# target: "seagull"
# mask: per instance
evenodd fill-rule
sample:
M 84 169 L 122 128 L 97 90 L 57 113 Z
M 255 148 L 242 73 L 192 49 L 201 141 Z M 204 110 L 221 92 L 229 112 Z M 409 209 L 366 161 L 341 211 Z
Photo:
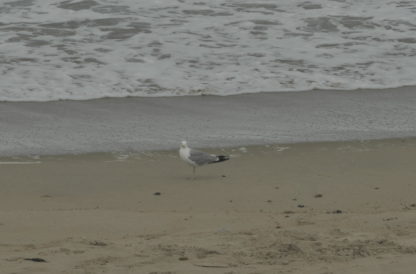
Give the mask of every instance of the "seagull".
M 182 141 L 181 144 L 179 152 L 180 158 L 187 163 L 193 167 L 193 176 L 195 179 L 195 170 L 197 166 L 201 166 L 203 165 L 222 162 L 230 159 L 229 156 L 219 155 L 215 155 L 200 151 L 199 151 L 189 148 L 186 141 Z

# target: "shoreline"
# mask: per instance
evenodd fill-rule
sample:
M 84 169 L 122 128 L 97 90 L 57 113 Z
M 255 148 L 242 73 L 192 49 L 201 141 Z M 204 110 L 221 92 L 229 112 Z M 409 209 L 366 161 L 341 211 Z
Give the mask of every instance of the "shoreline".
M 0 248 L 0 270 L 6 273 L 184 273 L 262 273 L 320 273 L 367 274 L 412 273 L 416 265 L 414 258 L 416 251 L 416 193 L 414 164 L 416 155 L 416 138 L 352 142 L 328 142 L 285 145 L 249 146 L 242 150 L 238 148 L 209 149 L 210 152 L 232 154 L 232 159 L 223 163 L 198 168 L 196 179 L 192 180 L 192 169 L 180 160 L 177 151 L 160 151 L 130 155 L 96 154 L 40 157 L 35 164 L 16 164 L 0 165 L 2 190 L 0 194 L 0 230 L 2 237 Z M 28 261 L 27 258 L 39 258 L 47 261 L 42 263 Z
M 167 96 L 169 95 L 157 96 L 148 95 L 146 96 L 119 96 L 121 97 L 113 96 L 107 96 L 95 98 L 63 99 L 40 101 L 27 101 L 23 100 L 17 101 L 4 100 L 0 100 L 0 104 L 5 103 L 39 103 L 68 102 L 82 102 L 104 100 L 118 99 L 141 98 L 167 98 L 190 97 L 229 97 L 260 94 L 269 94 L 292 93 L 298 93 L 327 91 L 334 92 L 361 92 L 359 91 L 371 92 L 400 90 L 415 89 L 416 85 L 402 85 L 398 86 L 379 88 L 362 88 L 348 89 L 320 88 L 316 88 L 300 90 L 263 91 L 255 92 L 234 93 L 222 95 L 218 94 L 204 94 L 182 95 L 175 95 Z
M 227 96 L 210 96 L 105 98 L 86 101 L 20 102 L 0 102 L 0 130 L 2 134 L 2 141 L 0 145 L 0 156 L 77 154 L 96 152 L 134 152 L 171 149 L 176 148 L 181 140 L 186 139 L 192 147 L 227 147 L 264 144 L 359 140 L 416 137 L 416 120 L 411 118 L 416 116 L 416 87 L 403 87 L 398 89 L 349 91 L 327 90 L 317 90 L 302 92 L 247 94 Z
M 52 154 L 30 155 L 0 155 L 0 165 L 27 164 L 38 164 L 42 159 L 51 160 L 57 160 L 85 158 L 89 159 L 100 158 L 105 158 L 111 161 L 122 161 L 131 157 L 148 157 L 149 155 L 176 154 L 179 150 L 179 144 L 176 148 L 158 149 L 136 151 L 132 150 L 126 151 L 100 151 L 84 152 L 70 153 Z M 299 142 L 252 144 L 248 144 L 224 146 L 209 146 L 197 147 L 193 146 L 192 148 L 199 150 L 203 150 L 208 152 L 217 153 L 237 151 L 244 153 L 247 148 L 261 148 L 268 149 L 271 147 L 278 147 L 284 149 L 293 146 L 311 146 L 340 145 L 353 143 L 354 144 L 360 144 L 364 145 L 369 144 L 374 144 L 406 142 L 411 142 L 416 141 L 416 137 L 412 136 L 405 136 L 401 137 L 362 139 L 331 140 L 303 141 Z

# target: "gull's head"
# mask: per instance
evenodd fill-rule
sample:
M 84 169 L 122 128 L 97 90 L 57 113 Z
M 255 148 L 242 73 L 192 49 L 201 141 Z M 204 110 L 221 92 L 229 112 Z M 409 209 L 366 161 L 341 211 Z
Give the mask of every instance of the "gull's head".
M 187 148 L 187 142 L 186 141 L 182 141 L 181 144 L 181 148 Z

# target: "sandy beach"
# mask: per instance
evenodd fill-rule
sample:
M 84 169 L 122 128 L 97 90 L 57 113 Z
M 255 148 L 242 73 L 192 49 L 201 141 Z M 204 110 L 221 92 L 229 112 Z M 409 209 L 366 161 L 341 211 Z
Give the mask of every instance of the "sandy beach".
M 416 174 L 414 166 L 416 158 L 416 139 L 389 139 L 373 141 L 325 142 L 239 147 L 207 151 L 230 154 L 232 159 L 221 164 L 198 168 L 196 180 L 191 179 L 191 168 L 179 160 L 176 150 L 124 154 L 120 153 L 30 157 L 3 157 L 0 161 L 1 186 L 0 201 L 0 273 L 222 273 L 412 273 L 416 266 Z

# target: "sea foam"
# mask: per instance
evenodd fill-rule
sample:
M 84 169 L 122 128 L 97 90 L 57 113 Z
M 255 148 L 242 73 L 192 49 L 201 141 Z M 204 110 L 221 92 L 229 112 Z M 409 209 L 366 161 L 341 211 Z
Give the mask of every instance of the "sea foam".
M 80 100 L 105 97 L 201 95 L 205 94 L 226 95 L 253 92 L 271 91 L 275 92 L 319 89 L 337 89 L 382 88 L 415 85 L 416 49 L 416 1 L 385 0 L 305 1 L 293 0 L 271 1 L 216 0 L 206 1 L 180 0 L 176 1 L 100 0 L 65 1 L 45 0 L 21 0 L 6 2 L 0 8 L 0 101 L 43 101 L 69 99 Z

